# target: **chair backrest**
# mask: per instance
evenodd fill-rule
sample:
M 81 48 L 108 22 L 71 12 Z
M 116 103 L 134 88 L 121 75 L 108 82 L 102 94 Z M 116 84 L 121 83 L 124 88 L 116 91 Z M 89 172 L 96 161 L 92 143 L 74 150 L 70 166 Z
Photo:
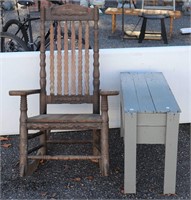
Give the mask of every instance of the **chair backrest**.
M 41 97 L 41 108 L 40 110 L 41 114 L 46 113 L 46 104 L 69 103 L 93 103 L 93 113 L 99 113 L 100 98 L 99 95 L 99 61 L 98 32 L 98 26 L 99 14 L 97 8 L 89 8 L 74 4 L 64 4 L 66 5 L 56 6 L 49 8 L 41 8 L 41 39 L 40 62 L 40 68 L 41 66 L 40 75 Z M 46 30 L 50 30 L 50 39 L 45 38 Z M 49 54 L 50 58 L 50 63 L 46 63 L 46 58 Z M 90 59 L 94 66 L 90 68 Z M 49 45 L 49 51 L 45 48 Z M 94 48 L 90 50 L 90 46 Z M 46 79 L 48 80 L 46 85 Z
M 152 9 L 167 10 L 174 10 L 175 12 L 175 0 L 142 0 L 142 9 Z

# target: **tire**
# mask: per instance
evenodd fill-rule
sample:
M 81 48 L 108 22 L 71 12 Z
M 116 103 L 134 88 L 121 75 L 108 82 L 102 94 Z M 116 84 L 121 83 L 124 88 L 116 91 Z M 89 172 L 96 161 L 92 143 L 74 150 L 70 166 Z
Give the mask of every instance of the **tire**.
M 19 21 L 16 19 L 12 19 L 8 21 L 7 22 L 4 26 L 3 28 L 3 32 L 8 32 L 14 35 L 15 35 L 24 41 L 25 41 L 26 44 L 28 44 L 29 39 L 28 34 L 26 30 L 24 25 Z
M 25 43 L 25 42 L 18 37 L 14 35 L 7 32 L 0 32 L 0 52 L 13 52 L 28 51 L 30 50 Z

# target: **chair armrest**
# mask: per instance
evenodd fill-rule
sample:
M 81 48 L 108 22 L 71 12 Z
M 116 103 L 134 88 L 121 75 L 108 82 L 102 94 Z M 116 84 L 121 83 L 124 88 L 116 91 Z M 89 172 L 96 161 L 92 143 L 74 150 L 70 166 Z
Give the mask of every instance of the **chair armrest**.
M 119 91 L 100 91 L 100 95 L 103 96 L 112 96 L 120 94 L 119 93 Z
M 109 122 L 108 111 L 108 96 L 112 96 L 117 95 L 120 93 L 117 91 L 100 91 L 101 99 L 101 112 L 103 123 L 107 123 Z
M 14 96 L 25 96 L 33 94 L 37 94 L 41 92 L 41 90 L 39 89 L 35 89 L 33 90 L 17 90 L 9 91 L 9 95 Z

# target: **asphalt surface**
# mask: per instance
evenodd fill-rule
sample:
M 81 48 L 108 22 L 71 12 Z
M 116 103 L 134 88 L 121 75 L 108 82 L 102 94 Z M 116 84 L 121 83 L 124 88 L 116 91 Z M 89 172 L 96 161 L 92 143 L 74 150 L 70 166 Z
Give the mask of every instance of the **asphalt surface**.
M 97 164 L 87 161 L 49 161 L 42 163 L 33 175 L 23 178 L 19 178 L 18 153 L 18 143 L 19 137 L 16 135 L 7 137 L 7 140 L 1 142 L 1 188 L 0 199 L 90 199 L 191 199 L 190 193 L 190 124 L 180 124 L 178 146 L 177 180 L 176 187 L 176 194 L 172 195 L 163 195 L 164 161 L 164 154 L 165 150 L 164 145 L 137 145 L 137 194 L 123 194 L 124 172 L 124 149 L 123 140 L 120 136 L 120 129 L 111 129 L 109 134 L 110 152 L 110 175 L 107 177 L 101 177 Z M 111 16 L 102 14 L 100 17 L 100 48 L 120 48 L 164 46 L 177 46 L 190 45 L 190 35 L 180 35 L 180 28 L 190 27 L 190 15 L 184 15 L 179 19 L 174 20 L 173 36 L 169 41 L 168 45 L 164 44 L 163 41 L 145 40 L 140 45 L 136 39 L 122 40 L 121 35 L 121 18 L 117 16 L 117 29 L 114 35 L 111 37 Z M 71 151 L 85 153 L 85 150 L 91 151 L 90 145 L 75 147 L 71 145 L 63 148 L 59 145 L 55 147 L 50 145 L 50 151 L 55 152 Z M 129 16 L 125 18 L 125 29 L 133 30 L 139 19 L 138 17 L 133 17 Z M 81 132 L 78 137 L 91 134 L 85 132 Z M 38 34 L 38 24 L 35 23 L 36 30 L 35 33 Z M 136 29 L 140 28 L 141 22 L 139 22 Z M 166 21 L 166 26 L 168 30 L 168 21 Z M 58 138 L 64 134 L 59 133 Z M 108 6 L 115 6 L 113 3 Z

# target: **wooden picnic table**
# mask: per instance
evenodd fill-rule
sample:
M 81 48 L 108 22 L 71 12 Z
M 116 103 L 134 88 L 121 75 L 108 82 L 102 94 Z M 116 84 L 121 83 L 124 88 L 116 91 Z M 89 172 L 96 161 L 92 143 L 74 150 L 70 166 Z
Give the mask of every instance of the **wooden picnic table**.
M 173 29 L 173 20 L 181 17 L 181 13 L 180 11 L 166 10 L 144 9 L 136 9 L 124 8 L 124 15 L 129 15 L 138 16 L 144 14 L 151 14 L 168 15 L 170 19 L 170 24 L 169 37 L 173 36 L 172 35 Z M 105 14 L 113 15 L 112 16 L 112 33 L 114 33 L 116 29 L 116 15 L 122 15 L 122 8 L 112 8 L 110 7 L 105 10 Z

